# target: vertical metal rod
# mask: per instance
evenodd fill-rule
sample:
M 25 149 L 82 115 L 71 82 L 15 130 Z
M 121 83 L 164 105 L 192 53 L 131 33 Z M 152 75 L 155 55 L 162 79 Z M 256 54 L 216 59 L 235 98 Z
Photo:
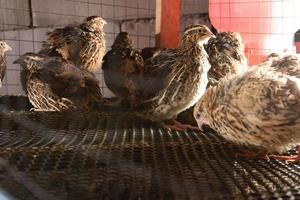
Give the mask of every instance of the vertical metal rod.
M 156 0 L 156 9 L 155 26 L 155 44 L 157 47 L 160 46 L 160 40 L 161 24 L 161 14 L 162 0 Z
M 32 0 L 28 0 L 29 11 L 29 15 L 30 19 L 29 28 L 34 28 L 34 24 L 33 13 L 33 9 Z

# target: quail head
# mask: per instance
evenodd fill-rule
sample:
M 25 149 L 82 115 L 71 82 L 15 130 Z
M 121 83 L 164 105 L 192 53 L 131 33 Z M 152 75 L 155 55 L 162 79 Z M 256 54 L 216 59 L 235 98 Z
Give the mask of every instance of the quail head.
M 205 47 L 205 49 L 207 52 L 211 66 L 208 74 L 209 82 L 208 86 L 216 85 L 219 80 L 230 74 L 235 75 L 244 72 L 248 67 L 247 62 L 248 62 L 244 52 L 244 45 L 240 34 L 235 32 L 221 32 L 217 33 L 215 38 L 211 38 Z

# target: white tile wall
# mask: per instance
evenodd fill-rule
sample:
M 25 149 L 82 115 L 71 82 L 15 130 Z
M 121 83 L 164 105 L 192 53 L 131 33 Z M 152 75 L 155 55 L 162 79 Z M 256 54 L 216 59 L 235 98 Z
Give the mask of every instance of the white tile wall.
M 0 30 L 7 30 L 16 28 L 20 28 L 28 26 L 30 20 L 29 19 L 29 12 L 28 1 L 26 0 L 1 0 L 0 3 Z

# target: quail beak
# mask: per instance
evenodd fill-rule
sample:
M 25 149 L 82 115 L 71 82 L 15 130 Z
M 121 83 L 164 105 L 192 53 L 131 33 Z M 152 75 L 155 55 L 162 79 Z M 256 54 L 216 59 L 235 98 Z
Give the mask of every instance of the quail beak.
M 13 49 L 8 45 L 6 45 L 6 51 L 11 51 Z
M 23 63 L 23 59 L 19 58 L 17 60 L 13 61 L 13 64 L 19 64 Z
M 209 40 L 211 38 L 216 38 L 216 37 L 212 32 L 208 31 L 206 32 L 208 33 L 203 34 L 202 38 L 199 43 L 202 44 L 204 43 L 205 45 Z
M 103 19 L 102 20 L 102 24 L 105 25 L 108 23 Z
M 206 35 L 211 38 L 216 38 L 216 37 L 212 32 L 208 32 Z
M 198 121 L 197 119 L 197 123 L 200 131 L 203 132 L 203 128 L 204 124 L 202 121 Z
M 208 125 L 208 120 L 204 118 L 199 118 L 201 119 L 197 119 L 196 121 L 200 130 L 203 131 L 204 130 L 204 126 L 207 125 Z
M 202 132 L 204 132 L 204 123 L 203 125 L 199 126 L 199 130 Z

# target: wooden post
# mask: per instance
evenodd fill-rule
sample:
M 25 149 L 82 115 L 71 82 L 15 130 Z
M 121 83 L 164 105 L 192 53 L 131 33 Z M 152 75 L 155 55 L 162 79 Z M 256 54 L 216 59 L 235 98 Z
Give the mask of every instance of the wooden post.
M 156 0 L 156 24 L 155 28 L 156 40 L 156 45 L 157 47 L 168 48 L 176 48 L 178 45 L 179 40 L 180 18 L 180 0 Z

